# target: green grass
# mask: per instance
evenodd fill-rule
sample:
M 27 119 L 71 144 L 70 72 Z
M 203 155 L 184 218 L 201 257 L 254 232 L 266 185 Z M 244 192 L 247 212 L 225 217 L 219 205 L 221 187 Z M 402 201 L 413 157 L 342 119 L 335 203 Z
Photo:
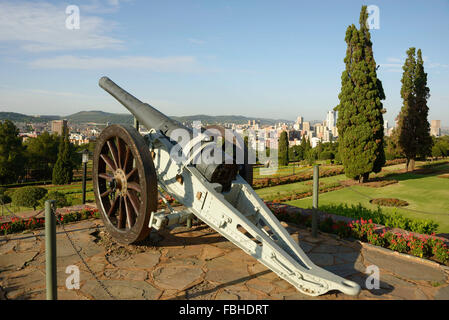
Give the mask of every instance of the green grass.
M 312 191 L 312 181 L 304 181 L 300 182 L 287 184 L 265 188 L 255 190 L 260 197 L 265 200 L 270 201 L 276 198 L 280 198 L 294 194 L 299 193 L 305 192 Z M 333 186 L 338 183 L 347 179 L 346 175 L 338 175 L 320 179 L 320 187 L 328 187 Z
M 327 193 L 320 194 L 319 201 L 320 204 L 334 204 L 345 203 L 349 205 L 361 203 L 365 207 L 373 209 L 377 207 L 369 202 L 370 198 L 395 198 L 407 201 L 409 204 L 405 209 L 401 208 L 396 209 L 398 213 L 410 218 L 427 219 L 431 219 L 439 223 L 438 232 L 449 232 L 449 179 L 438 178 L 438 173 L 426 175 L 411 173 L 405 173 L 403 174 L 396 174 L 389 177 L 399 181 L 398 183 L 380 188 L 371 188 L 358 185 Z M 291 201 L 286 203 L 298 207 L 307 208 L 312 206 L 312 197 Z M 393 208 L 382 207 L 382 210 L 387 213 L 393 211 Z M 449 165 L 445 165 L 438 168 L 444 171 L 449 170 Z M 406 209 L 410 209 L 425 212 L 428 214 L 409 211 Z
M 303 165 L 301 166 L 297 163 L 292 163 L 287 166 L 279 166 L 276 171 L 270 174 L 261 174 L 261 168 L 256 166 L 253 170 L 253 179 L 259 179 L 270 178 L 281 177 L 300 174 L 310 173 L 313 171 L 313 167 L 308 165 Z M 324 161 L 319 161 L 315 164 L 320 164 L 320 167 L 322 170 L 330 168 L 337 168 L 343 166 L 335 165 L 326 165 Z
M 49 191 L 56 191 L 64 193 L 67 193 L 67 198 L 71 201 L 72 205 L 77 205 L 82 204 L 82 182 L 75 182 L 69 185 L 40 185 L 39 187 L 45 188 Z M 7 209 L 5 208 L 2 209 L 0 205 L 0 215 L 7 216 L 9 215 L 8 209 L 14 213 L 18 213 L 27 211 L 31 211 L 34 209 L 30 207 L 24 207 L 16 206 L 13 204 L 7 204 Z M 88 190 L 92 190 L 93 186 L 92 181 L 86 181 L 86 202 L 95 201 L 95 197 L 93 191 Z M 43 208 L 36 208 L 39 210 Z

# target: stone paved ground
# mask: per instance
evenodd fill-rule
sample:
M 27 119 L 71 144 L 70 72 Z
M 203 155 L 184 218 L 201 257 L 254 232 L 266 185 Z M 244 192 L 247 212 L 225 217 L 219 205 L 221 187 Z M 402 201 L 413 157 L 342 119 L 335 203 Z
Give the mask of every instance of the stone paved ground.
M 351 297 L 335 292 L 318 297 L 309 297 L 298 292 L 292 286 L 205 225 L 196 226 L 190 230 L 183 227 L 152 234 L 146 242 L 138 246 L 119 246 L 103 230 L 101 220 L 90 220 L 66 226 L 78 248 L 90 267 L 114 296 L 120 299 L 348 299 L 449 299 L 449 269 L 415 258 L 409 258 L 367 245 L 337 239 L 325 234 L 320 234 L 318 239 L 314 239 L 307 230 L 288 226 L 288 230 L 315 263 L 337 274 L 361 284 L 363 289 L 358 297 Z M 0 238 L 0 299 L 45 299 L 45 238 L 37 235 L 44 231 L 38 231 L 33 234 L 23 234 Z M 58 299 L 109 299 L 107 295 L 86 269 L 63 233 L 57 235 L 58 273 Z M 65 267 L 73 264 L 80 266 L 81 285 L 79 290 L 68 290 L 65 286 Z M 380 289 L 367 290 L 365 286 L 365 267 L 373 264 L 380 268 Z

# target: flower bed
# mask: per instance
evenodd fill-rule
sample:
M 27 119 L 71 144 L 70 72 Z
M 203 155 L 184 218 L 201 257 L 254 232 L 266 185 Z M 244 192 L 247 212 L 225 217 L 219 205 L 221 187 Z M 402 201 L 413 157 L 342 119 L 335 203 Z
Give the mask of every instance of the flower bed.
M 406 201 L 394 198 L 378 198 L 370 200 L 370 203 L 380 205 L 380 206 L 399 207 L 408 206 L 408 202 L 406 202 Z
M 0 233 L 3 233 L 4 235 L 22 232 L 28 230 L 33 230 L 45 227 L 45 218 L 38 218 L 35 217 L 27 219 L 12 218 L 11 221 L 7 222 L 0 223 Z M 63 214 L 59 213 L 56 216 L 59 222 L 65 224 L 73 222 L 80 221 L 92 218 L 100 218 L 100 213 L 99 215 L 98 209 L 86 209 L 79 211 L 75 212 L 71 212 Z
M 332 205 L 320 205 L 320 210 L 329 213 L 354 219 L 362 218 L 366 220 L 372 220 L 374 223 L 393 228 L 399 228 L 405 230 L 422 234 L 432 234 L 438 229 L 438 223 L 432 220 L 411 219 L 403 216 L 395 211 L 387 214 L 383 213 L 381 208 L 379 206 L 376 211 L 363 207 L 361 204 L 349 206 L 345 204 L 340 204 L 336 205 L 330 204 Z
M 404 234 L 381 228 L 382 226 L 375 224 L 371 218 L 367 220 L 362 218 L 352 221 L 348 223 L 343 221 L 334 221 L 331 217 L 327 217 L 319 222 L 318 227 L 320 231 L 335 234 L 342 238 L 352 238 L 378 246 L 380 246 L 395 251 L 435 261 L 449 266 L 449 249 L 446 243 L 442 240 L 436 237 L 434 233 L 430 235 L 408 234 Z M 292 214 L 288 212 L 286 208 L 282 208 L 274 207 L 268 203 L 267 204 L 280 221 L 281 220 L 299 225 L 303 225 L 307 227 L 311 227 L 311 215 L 307 216 L 299 214 Z

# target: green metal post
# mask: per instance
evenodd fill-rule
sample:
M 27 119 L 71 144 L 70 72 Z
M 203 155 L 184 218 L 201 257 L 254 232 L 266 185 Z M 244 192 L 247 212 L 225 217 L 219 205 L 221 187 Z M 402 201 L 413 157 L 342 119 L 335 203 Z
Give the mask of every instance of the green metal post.
M 85 204 L 86 202 L 86 186 L 87 166 L 87 162 L 84 162 L 83 165 L 83 171 L 82 188 L 82 204 Z
M 188 218 L 187 219 L 187 228 L 191 228 L 192 226 L 192 218 L 190 217 Z
M 318 221 L 317 213 L 318 207 L 319 184 L 319 165 L 314 165 L 313 170 L 313 209 L 314 209 L 312 213 L 312 237 L 317 237 Z
M 46 251 L 45 249 L 46 257 L 46 296 L 47 300 L 57 300 L 57 268 L 56 263 L 57 259 L 56 252 L 56 218 L 53 213 L 55 200 L 47 200 L 45 203 L 45 233 Z

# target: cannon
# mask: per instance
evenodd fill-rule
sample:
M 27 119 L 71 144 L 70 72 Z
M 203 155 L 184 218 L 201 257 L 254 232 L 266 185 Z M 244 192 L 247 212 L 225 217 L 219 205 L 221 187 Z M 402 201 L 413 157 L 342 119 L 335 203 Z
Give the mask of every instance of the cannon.
M 209 145 L 216 144 L 216 136 L 202 132 L 196 135 L 193 130 L 168 117 L 150 105 L 142 102 L 121 88 L 106 76 L 99 79 L 99 85 L 132 113 L 137 120 L 150 131 L 143 137 L 133 126 L 111 125 L 105 128 L 98 137 L 94 153 L 93 166 L 93 182 L 96 201 L 106 229 L 115 240 L 126 245 L 144 240 L 152 229 L 159 230 L 177 224 L 181 224 L 195 217 L 203 222 L 281 277 L 304 294 L 316 296 L 335 290 L 351 295 L 357 295 L 360 291 L 360 285 L 336 275 L 314 264 L 251 187 L 252 169 L 247 157 L 248 149 L 236 140 L 232 140 L 235 149 L 243 150 L 245 155 L 243 164 L 236 163 L 235 158 L 223 149 L 214 149 L 224 160 L 220 163 L 192 161 L 203 153 Z M 176 211 L 166 202 L 169 212 L 157 210 L 159 197 L 165 201 L 162 190 L 183 205 L 183 209 Z M 173 134 L 181 130 L 188 139 L 183 143 L 173 138 Z M 223 130 L 217 130 L 219 135 L 225 136 Z M 177 158 L 180 153 L 186 156 Z

